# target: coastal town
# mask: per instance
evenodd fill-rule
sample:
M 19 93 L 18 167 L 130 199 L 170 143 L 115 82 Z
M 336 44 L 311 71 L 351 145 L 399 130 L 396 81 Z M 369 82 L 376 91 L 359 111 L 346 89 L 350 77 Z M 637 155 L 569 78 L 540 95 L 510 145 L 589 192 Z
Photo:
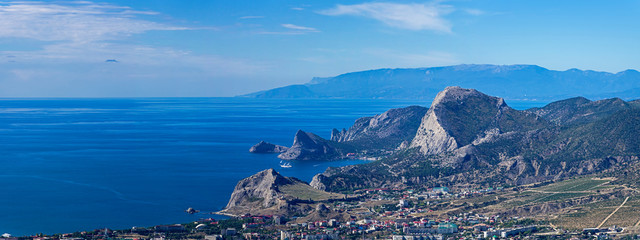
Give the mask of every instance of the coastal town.
M 147 227 L 135 227 L 123 230 L 99 229 L 74 233 L 13 237 L 8 234 L 3 235 L 0 240 L 63 240 L 98 239 L 151 239 L 155 240 L 182 239 L 201 239 L 212 240 L 235 239 L 264 239 L 299 240 L 363 239 L 415 240 L 432 239 L 535 239 L 541 238 L 568 239 L 594 239 L 626 237 L 631 239 L 640 237 L 636 228 L 625 228 L 607 224 L 606 220 L 598 226 L 583 228 L 568 228 L 554 225 L 554 221 L 533 217 L 528 218 L 510 215 L 489 214 L 484 207 L 502 201 L 509 194 L 553 187 L 566 183 L 560 182 L 519 187 L 472 189 L 450 189 L 446 187 L 427 188 L 418 190 L 405 188 L 388 188 L 366 189 L 357 192 L 357 200 L 325 202 L 317 203 L 315 212 L 331 212 L 344 213 L 349 217 L 345 219 L 330 218 L 307 222 L 303 216 L 253 215 L 247 214 L 222 220 L 206 217 L 209 213 L 201 213 L 191 208 L 184 214 L 196 214 L 204 217 L 200 220 L 184 224 L 162 225 Z M 478 201 L 494 198 L 490 203 Z M 573 184 L 584 179 L 576 179 Z

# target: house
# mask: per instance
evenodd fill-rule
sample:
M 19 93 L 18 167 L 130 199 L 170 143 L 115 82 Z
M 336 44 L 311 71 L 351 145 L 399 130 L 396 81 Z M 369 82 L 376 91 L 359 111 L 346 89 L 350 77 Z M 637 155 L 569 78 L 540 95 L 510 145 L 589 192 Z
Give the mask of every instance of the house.
M 237 230 L 234 228 L 226 228 L 228 229 L 223 229 L 221 232 L 222 235 L 235 235 L 237 234 Z
M 185 227 L 183 225 L 179 224 L 175 224 L 173 225 L 161 225 L 155 226 L 155 228 L 154 229 L 159 232 L 178 232 L 185 231 Z
M 208 240 L 223 240 L 223 239 L 222 235 L 205 235 L 205 238 L 203 239 Z

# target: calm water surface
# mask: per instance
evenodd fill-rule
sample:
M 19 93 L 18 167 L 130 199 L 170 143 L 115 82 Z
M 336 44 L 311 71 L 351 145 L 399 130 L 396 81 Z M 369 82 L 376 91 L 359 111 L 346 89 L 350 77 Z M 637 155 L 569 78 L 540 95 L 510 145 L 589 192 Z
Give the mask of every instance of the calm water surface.
M 148 99 L 0 99 L 0 234 L 7 232 L 16 235 L 81 231 L 107 227 L 114 229 L 187 222 L 213 216 L 205 214 L 188 215 L 184 211 L 188 206 L 207 212 L 220 210 L 224 207 L 237 181 L 266 168 L 274 168 L 283 174 L 310 181 L 312 176 L 328 167 L 364 163 L 360 161 L 312 162 L 292 162 L 293 168 L 284 169 L 279 167 L 280 160 L 271 154 L 249 154 L 248 148 L 261 140 L 289 146 L 296 131 L 302 129 L 329 138 L 331 128 L 347 128 L 359 117 L 379 114 L 390 108 L 417 105 L 428 106 L 426 102 L 379 100 L 269 100 L 234 98 L 156 98 Z M 512 103 L 515 108 L 521 109 L 543 105 L 543 103 Z

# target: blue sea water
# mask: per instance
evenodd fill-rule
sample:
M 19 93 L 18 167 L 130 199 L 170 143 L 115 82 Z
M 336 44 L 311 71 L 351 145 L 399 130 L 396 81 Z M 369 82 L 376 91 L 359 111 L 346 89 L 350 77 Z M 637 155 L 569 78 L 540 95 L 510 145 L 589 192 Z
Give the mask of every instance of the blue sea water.
M 129 227 L 191 222 L 200 218 L 217 217 L 204 213 L 223 209 L 237 181 L 264 169 L 273 168 L 285 175 L 310 181 L 313 176 L 329 167 L 363 163 L 363 161 L 293 162 L 293 168 L 279 168 L 280 160 L 273 154 L 249 154 L 249 147 L 262 140 L 288 146 L 292 143 L 294 133 L 300 128 L 329 138 L 331 128 L 347 128 L 359 117 L 382 113 L 390 108 L 418 105 L 426 106 L 430 103 L 387 100 L 272 100 L 237 98 L 151 98 L 143 99 L 0 99 L 0 234 L 27 235 L 39 233 L 58 233 L 91 230 L 101 228 L 124 229 Z M 519 109 L 542 105 L 542 103 L 515 103 Z M 183 211 L 190 206 L 203 212 L 191 216 Z

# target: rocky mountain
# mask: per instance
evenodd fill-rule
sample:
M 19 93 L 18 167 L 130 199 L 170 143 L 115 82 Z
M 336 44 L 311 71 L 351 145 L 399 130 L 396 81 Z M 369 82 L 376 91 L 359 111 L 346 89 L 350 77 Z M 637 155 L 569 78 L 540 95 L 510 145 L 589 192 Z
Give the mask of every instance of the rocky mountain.
M 280 159 L 287 160 L 330 160 L 339 158 L 346 155 L 351 147 L 324 139 L 323 138 L 312 133 L 308 133 L 301 130 L 298 130 L 295 135 L 293 144 L 289 149 L 278 156 Z
M 271 215 L 275 214 L 286 215 L 291 215 L 303 213 L 307 214 L 314 210 L 314 204 L 332 199 L 341 199 L 345 197 L 344 195 L 325 192 L 311 187 L 307 183 L 295 178 L 283 176 L 273 169 L 267 169 L 253 175 L 238 182 L 225 209 L 220 212 L 221 214 L 236 215 L 241 215 L 246 213 Z M 322 211 L 326 212 L 323 208 Z
M 249 152 L 254 153 L 282 153 L 287 151 L 288 147 L 277 145 L 263 141 L 262 141 L 257 144 L 253 146 L 249 149 Z
M 241 206 L 268 207 L 276 205 L 282 194 L 277 187 L 284 185 L 304 183 L 298 179 L 285 177 L 281 175 L 272 169 L 267 169 L 238 182 L 231 196 L 231 199 L 225 209 L 229 209 Z
M 547 126 L 547 121 L 541 119 L 533 114 L 512 109 L 500 98 L 489 96 L 472 89 L 463 89 L 459 87 L 447 87 L 437 95 L 427 113 L 423 118 L 420 126 L 409 147 L 418 147 L 422 153 L 429 155 L 449 152 L 471 144 L 476 145 L 500 135 L 517 131 L 524 131 L 541 128 Z
M 520 111 L 509 108 L 501 98 L 492 97 L 475 90 L 456 87 L 448 87 L 437 95 L 421 122 L 409 147 L 373 163 L 328 169 L 314 178 L 311 185 L 318 189 L 337 191 L 369 187 L 378 187 L 404 184 L 453 185 L 522 184 L 592 173 L 637 160 L 640 155 L 640 140 L 636 137 L 640 132 L 640 110 L 635 103 L 616 99 L 593 101 L 582 98 L 575 98 L 552 103 L 542 108 Z
M 354 145 L 360 148 L 377 149 L 388 149 L 392 150 L 398 148 L 403 142 L 408 143 L 413 137 L 420 123 L 420 120 L 427 110 L 427 108 L 418 106 L 412 106 L 404 108 L 392 109 L 378 115 L 371 117 L 365 117 L 357 119 L 354 124 L 347 130 L 343 128 L 341 132 L 336 129 L 332 129 L 331 140 L 334 141 Z
M 439 91 L 447 86 L 460 86 L 474 89 L 510 100 L 517 99 L 551 101 L 563 99 L 579 95 L 595 99 L 618 97 L 625 99 L 636 99 L 640 94 L 640 72 L 633 70 L 628 70 L 617 73 L 600 72 L 588 70 L 571 69 L 564 71 L 556 71 L 533 65 L 456 65 L 456 66 L 404 69 L 381 69 L 348 73 L 333 77 L 325 78 L 314 78 L 310 83 L 299 85 L 292 85 L 244 95 L 244 97 L 269 98 L 344 98 L 395 99 L 430 100 L 434 98 Z
M 333 129 L 331 139 L 328 140 L 314 134 L 300 130 L 296 132 L 292 146 L 288 148 L 267 143 L 263 141 L 253 146 L 250 151 L 255 152 L 268 152 L 283 151 L 278 157 L 284 160 L 335 160 L 345 158 L 350 153 L 358 153 L 362 156 L 366 156 L 373 155 L 377 156 L 385 152 L 407 147 L 415 135 L 421 120 L 428 108 L 417 106 L 410 106 L 405 108 L 392 109 L 376 116 L 359 118 L 355 122 L 348 130 L 344 129 L 340 131 Z

